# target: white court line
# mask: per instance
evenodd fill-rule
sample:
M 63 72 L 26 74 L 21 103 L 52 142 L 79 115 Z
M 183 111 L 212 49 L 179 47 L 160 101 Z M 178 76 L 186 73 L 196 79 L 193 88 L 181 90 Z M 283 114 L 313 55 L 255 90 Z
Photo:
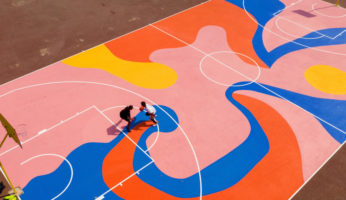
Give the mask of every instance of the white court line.
M 64 84 L 89 84 L 93 85 L 106 86 L 112 88 L 118 89 L 129 93 L 141 98 L 149 102 L 153 105 L 157 105 L 158 109 L 159 109 L 169 117 L 177 126 L 180 129 L 188 143 L 192 151 L 196 164 L 198 172 L 200 187 L 200 199 L 202 199 L 202 193 L 203 195 L 202 189 L 203 189 L 202 185 L 202 181 L 201 172 L 197 155 L 193 146 L 189 138 L 184 130 L 180 124 L 166 111 L 160 106 L 156 103 L 150 99 L 142 95 L 131 90 L 114 85 L 110 84 L 97 82 L 87 81 L 58 81 L 56 82 L 52 82 L 36 84 L 14 89 L 3 94 L 0 97 L 1 98 L 9 94 L 20 91 L 25 89 L 43 86 L 53 85 Z
M 265 86 L 257 82 L 254 82 L 254 84 L 256 84 L 264 89 L 281 98 L 300 108 L 308 113 L 312 115 L 316 118 L 325 123 L 344 134 L 346 134 L 346 132 L 337 127 L 321 118 L 314 114 L 308 111 L 296 104 L 292 102 L 275 92 L 271 90 Z M 209 54 L 186 42 L 159 28 L 151 24 L 153 27 L 172 37 L 188 46 L 189 46 L 205 55 L 206 56 L 210 55 Z M 249 81 L 253 81 L 249 77 L 224 63 L 218 60 L 212 56 L 208 56 L 217 62 L 223 65 L 227 66 L 235 72 L 237 73 Z
M 45 67 L 27 74 L 21 77 L 14 79 L 13 80 L 6 83 L 2 84 L 2 86 L 11 82 L 29 75 L 30 74 L 43 69 L 50 66 L 50 65 L 49 65 Z M 317 49 L 314 49 L 322 52 L 330 53 L 338 55 L 346 55 L 346 54 L 340 54 L 336 52 L 325 51 Z M 194 155 L 197 162 L 198 172 L 200 176 L 200 170 L 198 162 L 194 149 L 192 147 L 192 150 Z M 142 29 L 148 25 L 145 26 L 140 28 L 123 35 L 116 38 L 114 39 L 116 39 L 129 34 L 138 30 Z M 117 88 L 117 86 L 112 86 L 107 84 L 101 83 L 95 83 L 97 84 L 104 85 L 108 85 L 108 86 Z M 175 123 L 177 123 L 167 112 L 163 110 Z M 299 45 L 304 46 L 309 48 L 308 46 L 297 43 Z M 188 142 L 191 147 L 193 146 L 192 145 L 188 139 Z M 187 139 L 187 136 L 185 132 L 183 132 L 184 135 Z M 202 183 L 201 176 L 200 179 L 200 186 Z M 183 128 L 178 124 L 176 125 L 178 125 L 181 130 Z M 108 40 L 110 41 L 114 40 L 113 38 L 112 40 Z M 76 55 L 80 53 L 76 53 L 75 55 Z M 50 64 L 53 65 L 56 63 L 52 63 L 54 64 Z M 76 83 L 74 80 L 73 83 Z M 280 37 L 277 33 L 276 35 L 277 35 Z M 70 56 L 70 57 L 74 56 L 74 55 Z M 95 47 L 90 48 L 91 49 Z M 61 61 L 56 62 L 57 63 Z M 199 198 L 202 199 L 202 197 Z M 245 11 L 245 6 L 244 9 Z M 264 28 L 263 25 L 262 27 Z M 285 39 L 287 40 L 286 37 Z M 68 82 L 70 81 L 65 81 Z M 105 43 L 107 43 L 106 41 Z M 103 42 L 102 44 L 104 44 Z M 311 48 L 313 49 L 315 48 Z M 68 56 L 67 58 L 69 58 Z M 59 83 L 61 83 L 60 81 Z M 89 83 L 91 83 L 90 81 Z M 160 109 L 162 109 L 161 107 Z M 202 189 L 202 187 L 200 188 Z M 202 190 L 200 191 L 202 192 Z
M 212 82 L 213 82 L 216 84 L 228 87 L 238 87 L 245 86 L 251 84 L 259 79 L 261 72 L 260 67 L 257 62 L 250 57 L 244 54 L 236 52 L 228 51 L 215 51 L 217 52 L 213 52 L 203 57 L 200 62 L 199 67 L 201 74 L 206 78 Z M 256 77 L 251 82 L 244 84 L 235 85 L 225 84 L 212 79 L 213 78 L 208 77 L 205 73 L 202 68 L 203 65 L 202 65 L 205 59 L 216 54 L 220 54 L 218 53 L 228 53 L 241 55 L 249 59 L 255 64 L 258 69 L 258 73 Z M 222 66 L 232 70 L 233 72 L 233 68 L 231 68 L 227 65 L 222 65 Z
M 332 18 L 341 18 L 346 17 L 346 14 L 339 16 L 333 16 L 327 15 L 318 11 L 317 10 L 315 7 L 318 3 L 314 3 L 316 4 L 312 4 L 312 11 L 322 16 Z M 337 8 L 339 7 L 334 7 Z
M 65 120 L 63 120 L 47 129 L 44 129 L 38 132 L 36 135 L 20 143 L 23 145 L 27 143 L 45 133 L 55 128 L 60 126 L 65 123 L 88 111 L 92 109 L 94 109 L 98 112 L 101 113 L 102 117 L 105 117 L 105 114 L 101 111 L 94 105 L 87 108 L 80 112 L 78 112 L 74 115 L 70 117 Z M 151 159 L 152 159 L 149 155 L 128 136 L 124 133 L 123 133 L 121 129 L 120 129 L 112 123 L 120 132 L 121 132 L 133 143 L 145 154 Z M 0 154 L 0 157 L 6 154 L 19 147 L 18 145 L 15 146 L 5 151 Z M 111 120 L 106 116 L 107 121 Z
M 306 36 L 301 37 L 300 35 L 295 35 L 287 32 L 282 29 L 279 24 L 280 19 L 283 19 L 290 22 L 291 23 L 292 23 L 291 21 L 283 17 L 278 16 L 275 20 L 275 24 L 278 30 L 279 30 L 283 33 L 292 37 L 296 37 L 300 39 L 318 39 L 323 37 L 326 36 L 322 34 L 317 31 L 312 31 L 315 33 L 319 34 L 321 36 L 313 37 L 304 37 Z M 302 27 L 304 27 L 302 28 L 309 30 L 307 31 L 311 31 L 310 30 L 305 27 L 300 25 L 301 24 L 295 24 Z M 313 32 L 310 32 L 310 34 L 311 33 Z
M 284 7 L 284 8 L 279 10 L 272 14 L 274 15 L 274 16 L 287 9 L 294 6 L 299 3 L 303 1 L 304 0 L 299 0 L 295 2 L 294 2 L 289 5 Z
M 143 170 L 154 162 L 155 161 L 152 161 L 150 162 L 138 170 L 134 173 L 127 177 L 123 180 L 121 181 L 117 184 L 99 196 L 100 197 L 94 198 L 97 200 L 101 200 L 105 198 L 103 197 L 114 189 L 119 186 L 122 186 L 124 182 L 125 182 L 137 174 L 139 174 L 139 172 Z
M 344 29 L 344 30 L 334 37 L 333 39 L 335 39 L 340 36 L 344 33 L 346 32 L 346 29 Z
M 69 187 L 72 181 L 73 177 L 73 168 L 71 163 L 64 157 L 60 155 L 56 154 L 41 154 L 36 156 L 35 156 L 28 159 L 22 162 L 21 165 L 23 165 L 32 160 L 43 156 L 53 156 L 63 159 L 65 161 L 66 161 L 70 168 L 71 173 L 70 178 L 70 179 L 67 185 L 64 189 L 63 191 L 62 191 L 57 195 L 50 200 L 54 200 L 61 196 Z
M 151 147 L 147 148 L 146 153 L 148 151 L 153 147 L 154 147 L 159 137 L 160 133 L 159 124 L 156 124 L 157 128 L 157 135 L 154 141 L 150 146 Z
M 162 32 L 186 45 L 191 47 L 197 51 L 203 54 L 207 57 L 209 57 L 218 63 L 222 65 L 243 77 L 251 81 L 251 78 L 250 78 L 238 71 L 226 64 L 220 61 L 214 57 L 206 53 L 200 49 L 184 41 L 161 29 L 152 24 L 151 25 L 151 26 Z
M 243 8 L 245 12 L 251 20 L 257 24 L 258 26 L 263 28 L 263 32 L 265 30 L 273 34 L 282 39 L 300 46 L 311 49 L 317 51 L 331 54 L 338 55 L 346 56 L 346 53 L 342 53 L 330 51 L 318 48 L 308 46 L 289 39 L 280 35 L 281 34 L 276 33 L 271 30 L 267 28 L 263 25 L 258 23 L 256 19 L 255 20 L 247 10 L 245 6 L 245 0 L 241 0 L 243 1 Z
M 322 33 L 318 31 L 308 27 L 299 23 L 297 23 L 287 18 L 281 16 L 277 16 L 275 23 L 278 29 L 282 32 L 291 36 L 297 37 L 301 37 L 299 36 L 293 35 L 281 30 L 279 27 L 278 22 L 281 19 L 283 19 L 293 24 L 301 27 L 305 29 L 306 30 L 310 31 L 310 33 L 317 33 L 331 40 L 333 40 L 337 38 L 343 34 L 345 31 L 346 33 L 346 29 L 345 29 L 336 35 L 337 36 L 332 37 L 328 35 Z M 317 39 L 322 37 L 311 38 L 303 37 L 302 37 L 300 38 L 307 39 Z
M 148 148 L 146 148 L 148 149 L 144 151 L 147 152 L 156 144 L 156 143 L 158 139 L 160 133 L 159 128 L 159 124 L 157 124 L 157 135 L 152 145 Z M 126 105 L 122 105 L 118 106 L 115 106 L 109 107 L 101 111 L 104 113 L 107 111 L 112 110 L 110 109 L 121 108 L 126 107 Z M 134 108 L 139 109 L 139 107 L 135 106 L 134 107 Z
M 344 141 L 342 145 L 341 145 L 334 151 L 332 155 L 329 156 L 329 158 L 327 158 L 321 166 L 309 177 L 310 178 L 306 180 L 301 187 L 297 190 L 296 191 L 289 199 L 290 200 L 306 185 L 313 177 L 314 176 L 316 175 L 319 170 L 320 172 L 320 170 L 334 155 L 345 145 L 346 141 Z
M 69 121 L 83 113 L 88 111 L 94 107 L 92 106 L 81 111 L 70 117 L 65 120 L 63 120 L 47 129 L 44 129 L 38 132 L 37 134 L 30 138 L 20 143 L 23 145 L 38 137 L 43 134 Z M 19 147 L 18 145 L 17 145 L 5 151 L 0 154 L 0 157 L 6 154 Z M 1 95 L 0 97 L 1 99 Z
M 115 125 L 113 121 L 107 116 L 97 107 L 94 104 L 94 108 L 108 121 L 119 131 L 125 136 L 134 144 L 148 157 L 152 160 L 153 160 L 149 154 L 148 155 L 146 151 L 145 151 L 135 142 L 125 133 L 119 128 Z
M 107 43 L 111 41 L 116 40 L 132 33 L 140 30 L 145 28 L 151 24 L 147 24 L 142 27 L 139 28 L 114 38 L 87 49 L 81 51 L 65 58 L 63 59 L 48 65 L 39 69 L 35 70 L 20 77 L 13 79 L 12 80 L 2 84 L 0 86 L 3 86 L 10 83 L 23 78 L 35 72 L 37 72 L 46 68 L 50 66 L 58 63 L 62 61 L 63 60 L 70 58 L 81 53 L 82 52 L 90 50 L 96 47 Z M 172 17 L 187 11 L 194 8 L 210 2 L 213 0 L 208 0 L 206 1 L 201 3 L 194 6 L 190 7 L 186 9 L 173 14 L 166 17 L 151 23 L 156 23 L 161 21 Z

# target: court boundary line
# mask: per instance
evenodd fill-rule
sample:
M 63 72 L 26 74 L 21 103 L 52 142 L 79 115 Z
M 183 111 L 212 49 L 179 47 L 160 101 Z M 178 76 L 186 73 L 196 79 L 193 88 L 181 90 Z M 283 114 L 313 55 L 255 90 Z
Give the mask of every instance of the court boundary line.
M 294 195 L 297 195 L 300 190 L 309 182 L 310 182 L 311 179 L 321 170 L 332 157 L 345 145 L 346 141 L 344 141 L 343 144 L 342 144 L 330 155 L 316 171 L 301 185 L 295 192 L 295 193 L 292 194 L 289 199 L 290 200 L 296 196 Z
M 206 56 L 208 56 L 215 61 L 222 65 L 224 65 L 228 67 L 233 71 L 237 73 L 245 78 L 249 81 L 253 81 L 248 77 L 235 69 L 234 69 L 228 65 L 211 56 L 200 49 L 196 47 L 173 35 L 159 28 L 152 24 L 150 25 L 152 26 L 158 30 L 166 34 L 188 46 L 193 48 Z M 325 123 L 344 134 L 346 134 L 346 132 L 339 128 L 328 122 L 316 115 L 306 110 L 300 106 L 290 101 L 277 93 L 273 91 L 267 87 L 255 81 L 252 83 L 256 84 L 264 89 L 288 102 L 289 102 L 294 105 L 305 111 L 321 121 Z
M 200 3 L 193 6 L 180 11 L 158 20 L 145 25 L 129 32 L 122 34 L 111 39 L 106 41 L 99 44 L 83 50 L 72 55 L 64 58 L 58 61 L 52 63 L 40 68 L 23 75 L 19 77 L 13 79 L 4 83 L 0 84 L 0 87 L 7 85 L 15 81 L 23 78 L 35 72 L 37 72 L 46 68 L 52 65 L 54 65 L 66 59 L 70 58 L 79 54 L 85 51 L 87 51 L 99 46 L 103 45 L 112 41 L 115 40 L 119 39 L 128 35 L 134 32 L 138 31 L 147 27 L 152 23 L 156 23 L 169 18 L 173 17 L 177 15 L 185 12 L 196 7 L 203 5 L 213 0 L 207 0 L 205 1 Z
M 297 39 L 299 39 L 299 37 L 303 39 L 309 39 L 313 40 L 314 39 L 318 39 L 322 37 L 310 38 L 306 38 L 303 36 L 296 36 L 292 34 L 287 34 L 287 32 L 283 31 L 279 28 L 277 20 L 278 21 L 279 19 L 283 19 L 297 26 L 299 26 L 306 29 L 306 30 L 311 31 L 311 32 L 307 34 L 316 33 L 317 33 L 321 35 L 323 37 L 325 37 L 331 40 L 334 40 L 341 36 L 345 31 L 346 33 L 346 29 L 345 29 L 341 31 L 335 36 L 334 37 L 324 34 L 317 30 L 315 30 L 305 25 L 295 22 L 288 18 L 287 17 L 279 16 L 276 15 L 277 19 L 275 20 L 275 24 L 278 29 L 282 32 L 286 34 L 291 36 L 298 37 Z
M 316 47 L 311 47 L 300 43 L 293 40 L 291 40 L 277 33 L 276 33 L 270 29 L 266 28 L 266 27 L 259 23 L 258 22 L 257 20 L 253 18 L 249 12 L 248 12 L 246 8 L 245 3 L 246 0 L 242 0 L 243 4 L 243 9 L 250 19 L 260 27 L 263 29 L 263 33 L 265 31 L 267 31 L 272 34 L 288 42 L 290 42 L 297 45 L 320 52 L 326 53 L 334 55 L 346 56 L 346 53 L 343 53 L 331 51 L 326 50 Z
M 4 86 L 21 78 L 23 78 L 30 75 L 30 74 L 44 69 L 61 61 L 76 55 L 84 51 L 86 51 L 101 45 L 113 40 L 115 40 L 122 37 L 132 33 L 136 31 L 140 30 L 150 25 L 151 24 L 149 24 L 142 27 L 127 33 L 110 40 L 95 46 L 77 53 L 73 55 L 56 62 L 36 70 L 28 73 L 24 75 L 7 82 L 0 85 L 0 86 Z M 168 18 L 181 13 L 198 6 L 209 2 L 210 0 L 194 6 L 187 9 L 174 14 L 171 16 L 165 17 Z M 333 53 L 337 55 L 345 55 L 343 54 L 339 54 L 335 52 L 324 51 L 314 48 L 311 49 L 313 49 L 318 50 L 322 52 L 329 53 Z M 152 22 L 155 23 L 156 23 L 160 21 L 165 19 L 166 18 L 162 19 L 161 19 L 156 22 Z M 310 47 L 306 46 L 307 48 L 312 48 Z M 297 45 L 303 45 L 301 44 L 297 43 L 299 44 Z M 287 40 L 286 37 L 285 40 Z M 257 21 L 256 23 L 258 24 Z M 262 28 L 264 28 L 263 26 Z M 244 8 L 245 10 L 245 7 Z M 197 164 L 198 166 L 198 163 Z

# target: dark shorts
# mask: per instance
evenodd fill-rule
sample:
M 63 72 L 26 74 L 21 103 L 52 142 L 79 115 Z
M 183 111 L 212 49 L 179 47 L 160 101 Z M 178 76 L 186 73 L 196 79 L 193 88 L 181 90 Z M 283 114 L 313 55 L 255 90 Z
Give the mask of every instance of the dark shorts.
M 151 113 L 147 112 L 146 115 L 147 116 L 155 115 L 154 116 L 155 118 L 156 114 L 155 113 Z

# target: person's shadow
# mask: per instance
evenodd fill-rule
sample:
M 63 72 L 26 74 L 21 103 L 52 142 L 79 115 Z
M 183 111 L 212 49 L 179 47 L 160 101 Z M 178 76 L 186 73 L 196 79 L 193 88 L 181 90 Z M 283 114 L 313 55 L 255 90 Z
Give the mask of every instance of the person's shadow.
M 125 132 L 128 132 L 123 128 L 127 127 L 127 124 L 123 126 L 119 127 L 119 125 L 123 120 L 121 119 L 116 123 L 107 128 L 107 135 L 120 135 L 121 133 L 120 129 L 121 130 Z M 131 124 L 130 130 L 131 130 L 139 124 L 143 122 L 147 121 L 149 120 L 140 119 L 142 120 L 134 120 Z
M 107 129 L 107 134 L 110 135 L 118 135 L 122 132 L 119 130 L 123 130 L 125 126 L 123 127 L 118 127 L 118 125 L 124 120 L 120 119 L 118 122 L 108 128 Z M 115 128 L 117 127 L 120 129 Z

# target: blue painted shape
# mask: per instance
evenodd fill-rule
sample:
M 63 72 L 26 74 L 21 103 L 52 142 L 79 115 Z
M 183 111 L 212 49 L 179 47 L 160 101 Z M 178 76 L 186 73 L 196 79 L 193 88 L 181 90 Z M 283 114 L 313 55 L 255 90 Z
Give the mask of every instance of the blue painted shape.
M 335 40 L 344 41 L 345 39 L 345 34 L 346 28 L 331 28 L 327 29 L 324 29 L 318 32 L 325 37 Z
M 281 2 L 277 0 L 268 0 L 264 1 L 252 0 L 244 0 L 245 7 L 248 12 L 253 16 L 258 23 L 264 26 L 268 21 L 274 17 L 273 14 L 285 8 L 285 5 Z M 260 26 L 258 26 L 253 39 L 253 46 L 256 53 L 262 61 L 268 65 L 270 68 L 273 62 L 278 58 L 272 58 L 268 51 L 267 51 L 265 47 L 262 39 L 263 37 L 263 28 Z M 231 3 L 243 9 L 244 9 L 243 4 L 243 0 L 226 0 L 226 1 Z
M 244 9 L 243 2 L 244 1 L 245 7 L 248 12 L 257 20 L 258 24 L 262 25 L 264 27 L 258 26 L 258 27 L 253 38 L 253 46 L 256 53 L 261 59 L 264 62 L 270 67 L 280 58 L 285 55 L 289 53 L 307 48 L 313 47 L 317 47 L 335 45 L 346 44 L 346 33 L 345 33 L 334 39 L 333 37 L 337 36 L 339 34 L 346 29 L 346 28 L 333 28 L 318 30 L 318 32 L 327 35 L 317 39 L 303 39 L 306 38 L 311 38 L 321 36 L 316 32 L 312 32 L 297 39 L 293 41 L 288 42 L 268 52 L 264 45 L 263 40 L 263 29 L 269 20 L 271 20 L 274 16 L 274 14 L 278 15 L 280 10 L 284 9 L 285 5 L 281 2 L 277 0 L 257 1 L 259 0 L 225 0 L 231 3 L 243 9 Z M 327 36 L 332 38 L 325 37 Z
M 65 188 L 68 183 L 70 179 L 71 172 L 70 171 L 69 165 L 65 162 L 63 162 L 59 168 L 55 171 L 55 173 L 48 177 L 49 176 L 39 176 L 30 181 L 30 182 L 24 189 L 24 193 L 25 194 L 21 195 L 21 199 L 25 200 L 26 199 L 36 199 L 34 198 L 38 197 L 41 199 L 50 199 L 57 195 Z M 56 182 L 51 180 L 58 180 L 60 179 L 61 180 Z M 40 185 L 43 181 L 45 184 Z
M 109 143 L 89 143 L 82 145 L 70 153 L 67 157 L 71 164 L 74 170 L 74 176 L 70 186 L 63 195 L 58 198 L 62 200 L 64 199 L 68 200 L 75 199 L 91 199 L 102 194 L 110 189 L 104 182 L 102 174 L 102 167 L 103 161 L 107 155 L 125 136 L 122 134 Z M 62 191 L 67 184 L 70 178 L 70 169 L 67 163 L 64 161 L 58 168 L 58 169 L 51 173 L 46 175 L 36 177 L 29 182 L 23 189 L 25 193 L 20 197 L 24 200 L 41 199 L 51 199 Z M 142 122 L 147 117 L 142 113 L 136 116 L 136 119 L 132 126 L 133 127 Z M 122 199 L 110 191 L 105 197 L 108 199 Z M 128 131 L 122 130 L 126 133 Z
M 325 36 L 322 37 L 318 39 L 308 39 L 300 38 L 293 41 L 295 42 L 289 42 L 278 47 L 272 50 L 269 54 L 272 58 L 269 64 L 273 64 L 276 60 L 285 55 L 292 52 L 307 48 L 308 47 L 313 47 L 326 46 L 333 45 L 346 44 L 346 33 L 342 34 L 334 39 L 329 38 Z M 319 30 L 318 32 L 323 34 L 324 35 L 336 35 L 341 32 L 345 30 L 345 28 L 333 28 L 329 29 Z M 303 37 L 307 38 L 317 37 L 321 35 L 315 32 L 312 32 Z
M 107 144 L 97 143 L 90 143 L 80 146 L 70 154 L 67 158 L 71 163 L 74 170 L 74 176 L 70 186 L 63 195 L 57 199 L 64 199 L 68 200 L 73 199 L 91 199 L 101 194 L 109 189 L 107 185 L 104 182 L 102 176 L 102 167 L 103 159 L 112 148 L 115 142 Z M 64 163 L 55 171 L 47 175 L 37 177 L 30 181 L 24 189 L 24 194 L 20 197 L 24 200 L 41 199 L 50 199 L 61 192 L 67 184 L 70 177 L 70 168 L 64 160 Z M 122 199 L 111 192 L 107 196 L 107 198 L 114 199 Z M 56 187 L 57 184 L 60 187 Z
M 319 117 L 345 132 L 346 130 L 346 119 L 345 115 L 346 111 L 346 100 L 341 100 L 329 99 L 313 97 L 297 93 L 279 88 L 263 84 L 260 84 L 264 87 L 262 87 L 258 84 L 253 83 L 245 86 L 231 87 L 228 89 L 233 91 L 240 90 L 249 90 L 254 91 L 273 96 L 280 98 L 282 97 L 299 106 L 309 112 Z M 346 135 L 340 131 L 323 122 L 319 120 L 333 138 L 342 144 L 346 139 Z M 242 82 L 236 83 L 241 85 L 250 82 Z M 277 96 L 277 94 L 281 96 Z
M 251 131 L 247 139 L 243 143 L 233 150 L 201 171 L 203 191 L 203 195 L 215 193 L 228 188 L 240 181 L 269 151 L 269 143 L 265 134 L 255 118 L 247 109 L 232 98 L 232 91 L 226 92 L 226 96 L 247 118 L 251 126 Z M 138 177 L 145 182 L 156 188 L 176 197 L 187 198 L 198 197 L 200 194 L 199 174 L 197 173 L 184 179 L 179 179 L 168 176 L 158 169 L 156 165 L 153 164 L 142 170 Z M 138 170 L 148 163 L 143 157 L 145 157 L 139 148 L 137 148 L 134 157 L 134 171 Z M 145 150 L 147 149 L 146 142 L 147 139 L 157 128 L 151 127 L 143 134 L 138 143 L 141 148 Z M 171 127 L 170 131 L 175 129 L 176 125 L 171 123 L 171 120 L 164 118 L 160 118 L 160 128 Z M 175 113 L 167 108 L 165 110 L 173 115 Z M 160 112 L 158 116 L 164 116 Z M 173 116 L 177 120 L 176 115 Z

